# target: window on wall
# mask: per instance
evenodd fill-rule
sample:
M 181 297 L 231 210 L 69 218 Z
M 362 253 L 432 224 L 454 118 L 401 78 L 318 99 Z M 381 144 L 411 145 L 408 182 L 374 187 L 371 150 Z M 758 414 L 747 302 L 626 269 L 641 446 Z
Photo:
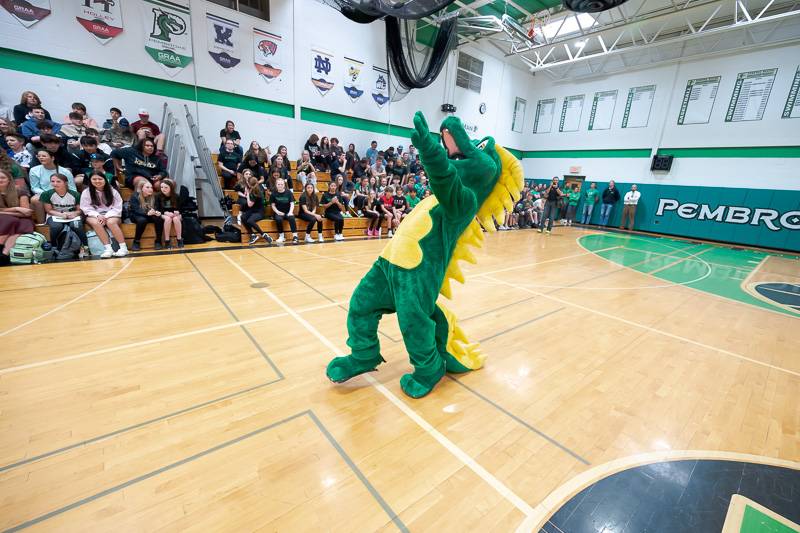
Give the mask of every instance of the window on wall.
M 269 0 L 209 0 L 210 2 L 265 20 L 269 20 Z
M 515 100 L 515 102 L 512 120 L 512 131 L 519 133 L 522 133 L 525 114 L 527 101 L 526 100 L 518 97 Z
M 484 62 L 459 50 L 458 58 L 456 86 L 479 93 L 481 90 Z

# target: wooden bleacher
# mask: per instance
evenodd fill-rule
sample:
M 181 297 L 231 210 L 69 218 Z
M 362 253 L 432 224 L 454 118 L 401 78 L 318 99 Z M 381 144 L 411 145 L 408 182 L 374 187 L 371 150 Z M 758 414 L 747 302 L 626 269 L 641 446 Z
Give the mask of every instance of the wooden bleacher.
M 348 237 L 363 236 L 368 226 L 368 219 L 361 217 L 351 217 L 344 220 L 343 236 Z M 265 214 L 267 218 L 259 222 L 259 227 L 276 239 L 278 234 L 276 223 L 271 219 L 272 215 L 271 207 L 267 206 Z M 153 225 L 149 224 L 142 237 L 141 245 L 143 252 L 153 248 L 155 240 L 155 233 Z M 329 172 L 316 172 L 317 179 L 318 197 L 321 196 L 321 192 L 326 191 L 331 178 Z M 123 174 L 118 174 L 119 190 L 123 201 L 128 201 L 133 194 L 133 190 L 125 186 Z M 136 225 L 124 222 L 121 226 L 129 248 L 132 244 Z M 323 219 L 323 236 L 327 239 L 333 239 L 333 222 Z M 298 218 L 297 226 L 299 237 L 303 240 L 306 223 Z M 35 231 L 49 239 L 49 226 L 36 226 Z M 200 221 L 204 225 L 212 225 L 221 226 L 222 221 L 218 219 Z M 235 201 L 238 197 L 238 192 L 225 188 L 224 193 Z M 290 161 L 290 174 L 294 180 L 296 176 L 296 161 Z M 301 193 L 299 182 L 295 187 L 294 197 L 297 201 Z M 239 227 L 243 231 L 242 242 L 247 243 L 249 239 L 248 235 L 244 232 L 244 227 Z M 284 229 L 286 235 L 290 237 L 289 225 L 285 222 Z M 212 154 L 212 159 L 216 169 L 217 154 Z M 238 205 L 234 205 L 234 216 L 238 214 Z M 298 212 L 299 206 L 296 202 L 294 210 L 296 216 Z M 86 230 L 90 232 L 91 228 L 87 225 Z M 220 184 L 224 187 L 221 176 Z M 312 234 L 316 237 L 316 231 Z

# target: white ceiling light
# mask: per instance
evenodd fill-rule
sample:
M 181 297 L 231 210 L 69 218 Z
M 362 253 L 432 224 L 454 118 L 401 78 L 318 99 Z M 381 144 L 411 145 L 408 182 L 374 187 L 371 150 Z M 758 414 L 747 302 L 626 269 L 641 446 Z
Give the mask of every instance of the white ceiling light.
M 553 39 L 555 36 L 562 37 L 579 32 L 581 28 L 584 30 L 588 30 L 596 24 L 596 20 L 591 14 L 585 13 L 581 13 L 576 15 L 570 14 L 563 18 L 552 20 L 543 27 L 542 31 L 548 40 Z

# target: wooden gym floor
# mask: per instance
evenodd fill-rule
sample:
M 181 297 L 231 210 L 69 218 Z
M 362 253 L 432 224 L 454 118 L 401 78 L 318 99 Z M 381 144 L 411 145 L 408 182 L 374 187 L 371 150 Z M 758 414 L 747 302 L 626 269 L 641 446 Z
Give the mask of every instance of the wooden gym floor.
M 333 355 L 345 353 L 345 319 L 349 296 L 384 244 L 373 239 L 310 245 L 180 253 L 0 269 L 0 432 L 0 530 L 93 531 L 538 531 L 561 504 L 593 481 L 627 466 L 671 458 L 737 458 L 800 469 L 800 312 L 752 294 L 756 281 L 800 283 L 800 261 L 793 257 L 681 241 L 559 227 L 548 237 L 529 230 L 489 234 L 476 266 L 466 265 L 467 284 L 454 286 L 453 308 L 470 338 L 480 341 L 489 357 L 484 370 L 445 378 L 429 397 L 414 401 L 403 396 L 397 380 L 409 367 L 395 316 L 385 316 L 380 328 L 385 363 L 378 372 L 336 387 L 325 378 L 324 367 Z

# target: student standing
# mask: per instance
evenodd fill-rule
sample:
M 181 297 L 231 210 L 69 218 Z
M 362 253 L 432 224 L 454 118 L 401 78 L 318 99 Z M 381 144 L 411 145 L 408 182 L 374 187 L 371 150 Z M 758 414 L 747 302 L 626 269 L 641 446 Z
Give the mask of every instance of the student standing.
M 543 194 L 545 201 L 542 218 L 542 222 L 539 228 L 539 232 L 546 231 L 547 234 L 551 233 L 554 220 L 558 209 L 559 203 L 564 194 L 560 189 L 558 185 L 559 180 L 558 177 L 553 177 L 550 185 Z
M 592 215 L 595 204 L 599 201 L 599 192 L 596 183 L 592 182 L 585 194 L 585 202 L 582 211 L 581 224 L 588 224 L 591 220 Z
M 606 226 L 608 225 L 609 220 L 613 206 L 620 200 L 620 194 L 618 190 L 615 186 L 614 180 L 611 180 L 607 188 L 602 192 L 601 219 L 601 225 Z
M 567 206 L 566 213 L 567 225 L 571 226 L 576 218 L 577 208 L 581 195 L 577 184 L 573 184 L 571 189 L 567 195 L 567 200 L 568 204 Z
M 641 195 L 636 184 L 633 184 L 630 191 L 626 193 L 623 200 L 624 206 L 619 228 L 622 229 L 625 225 L 628 218 L 630 221 L 627 230 L 633 230 L 636 210 Z

